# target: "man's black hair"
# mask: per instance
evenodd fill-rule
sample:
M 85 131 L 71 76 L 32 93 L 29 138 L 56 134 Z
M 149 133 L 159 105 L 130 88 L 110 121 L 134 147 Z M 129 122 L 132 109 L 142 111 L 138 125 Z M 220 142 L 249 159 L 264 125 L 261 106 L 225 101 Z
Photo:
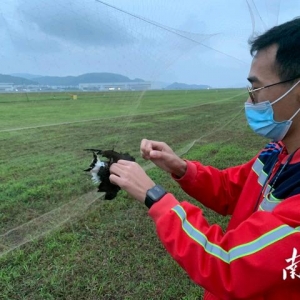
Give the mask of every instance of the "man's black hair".
M 287 80 L 298 77 L 300 78 L 300 17 L 296 18 L 283 24 L 274 27 L 270 29 L 261 35 L 248 40 L 251 47 L 250 52 L 252 56 L 258 51 L 267 48 L 272 45 L 276 44 L 278 47 L 276 57 L 276 69 L 278 73 L 279 77 L 282 81 Z

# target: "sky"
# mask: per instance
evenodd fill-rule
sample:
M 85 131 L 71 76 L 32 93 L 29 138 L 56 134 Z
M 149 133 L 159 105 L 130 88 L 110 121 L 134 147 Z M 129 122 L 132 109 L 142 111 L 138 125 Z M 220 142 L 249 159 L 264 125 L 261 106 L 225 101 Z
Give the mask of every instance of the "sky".
M 0 49 L 1 74 L 27 73 L 46 76 L 73 76 L 95 72 L 110 72 L 125 75 L 131 79 L 138 78 L 151 81 L 171 82 L 180 82 L 190 84 L 205 84 L 215 87 L 238 87 L 247 85 L 246 80 L 251 62 L 248 43 L 250 37 L 259 34 L 276 25 L 283 23 L 300 15 L 300 0 L 294 0 L 184 0 L 105 0 L 1 0 L 0 15 L 0 36 L 2 41 Z

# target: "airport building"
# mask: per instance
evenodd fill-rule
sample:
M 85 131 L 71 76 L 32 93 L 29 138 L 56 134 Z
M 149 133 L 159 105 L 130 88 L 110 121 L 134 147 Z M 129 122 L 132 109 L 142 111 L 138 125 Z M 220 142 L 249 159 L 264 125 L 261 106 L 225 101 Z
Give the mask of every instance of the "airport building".
M 115 83 L 117 82 L 107 83 L 85 83 L 79 84 L 79 89 L 83 91 L 114 91 L 129 90 L 133 91 L 138 90 L 138 91 L 151 89 L 151 82 L 142 81 L 140 82 L 121 82 Z
M 14 91 L 14 84 L 12 83 L 0 83 L 0 92 L 9 92 Z

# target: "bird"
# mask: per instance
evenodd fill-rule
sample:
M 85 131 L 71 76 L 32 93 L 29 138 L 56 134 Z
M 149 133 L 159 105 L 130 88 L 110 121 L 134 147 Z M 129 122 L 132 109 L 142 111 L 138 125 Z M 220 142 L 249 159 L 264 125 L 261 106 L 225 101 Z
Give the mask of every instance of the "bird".
M 83 170 L 86 172 L 90 172 L 94 184 L 99 184 L 98 188 L 98 192 L 104 192 L 105 194 L 104 200 L 113 200 L 117 195 L 117 194 L 121 188 L 117 185 L 111 183 L 109 179 L 110 173 L 109 169 L 111 165 L 121 159 L 131 161 L 135 161 L 135 158 L 128 153 L 117 152 L 113 150 L 86 149 L 83 150 L 88 151 L 93 153 L 93 159 L 88 168 Z M 101 161 L 100 156 L 107 158 L 107 161 Z

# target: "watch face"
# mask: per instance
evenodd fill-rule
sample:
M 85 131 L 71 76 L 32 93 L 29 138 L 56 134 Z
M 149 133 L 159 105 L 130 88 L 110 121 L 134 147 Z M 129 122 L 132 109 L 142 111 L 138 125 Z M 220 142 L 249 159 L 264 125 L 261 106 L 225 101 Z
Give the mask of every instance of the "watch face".
M 157 185 L 147 191 L 145 202 L 146 206 L 149 208 L 156 202 L 160 200 L 166 193 L 166 191 L 159 185 Z
M 148 194 L 150 198 L 154 201 L 156 201 L 160 199 L 166 192 L 165 191 L 161 186 L 157 185 L 155 186 L 148 191 L 149 192 Z

